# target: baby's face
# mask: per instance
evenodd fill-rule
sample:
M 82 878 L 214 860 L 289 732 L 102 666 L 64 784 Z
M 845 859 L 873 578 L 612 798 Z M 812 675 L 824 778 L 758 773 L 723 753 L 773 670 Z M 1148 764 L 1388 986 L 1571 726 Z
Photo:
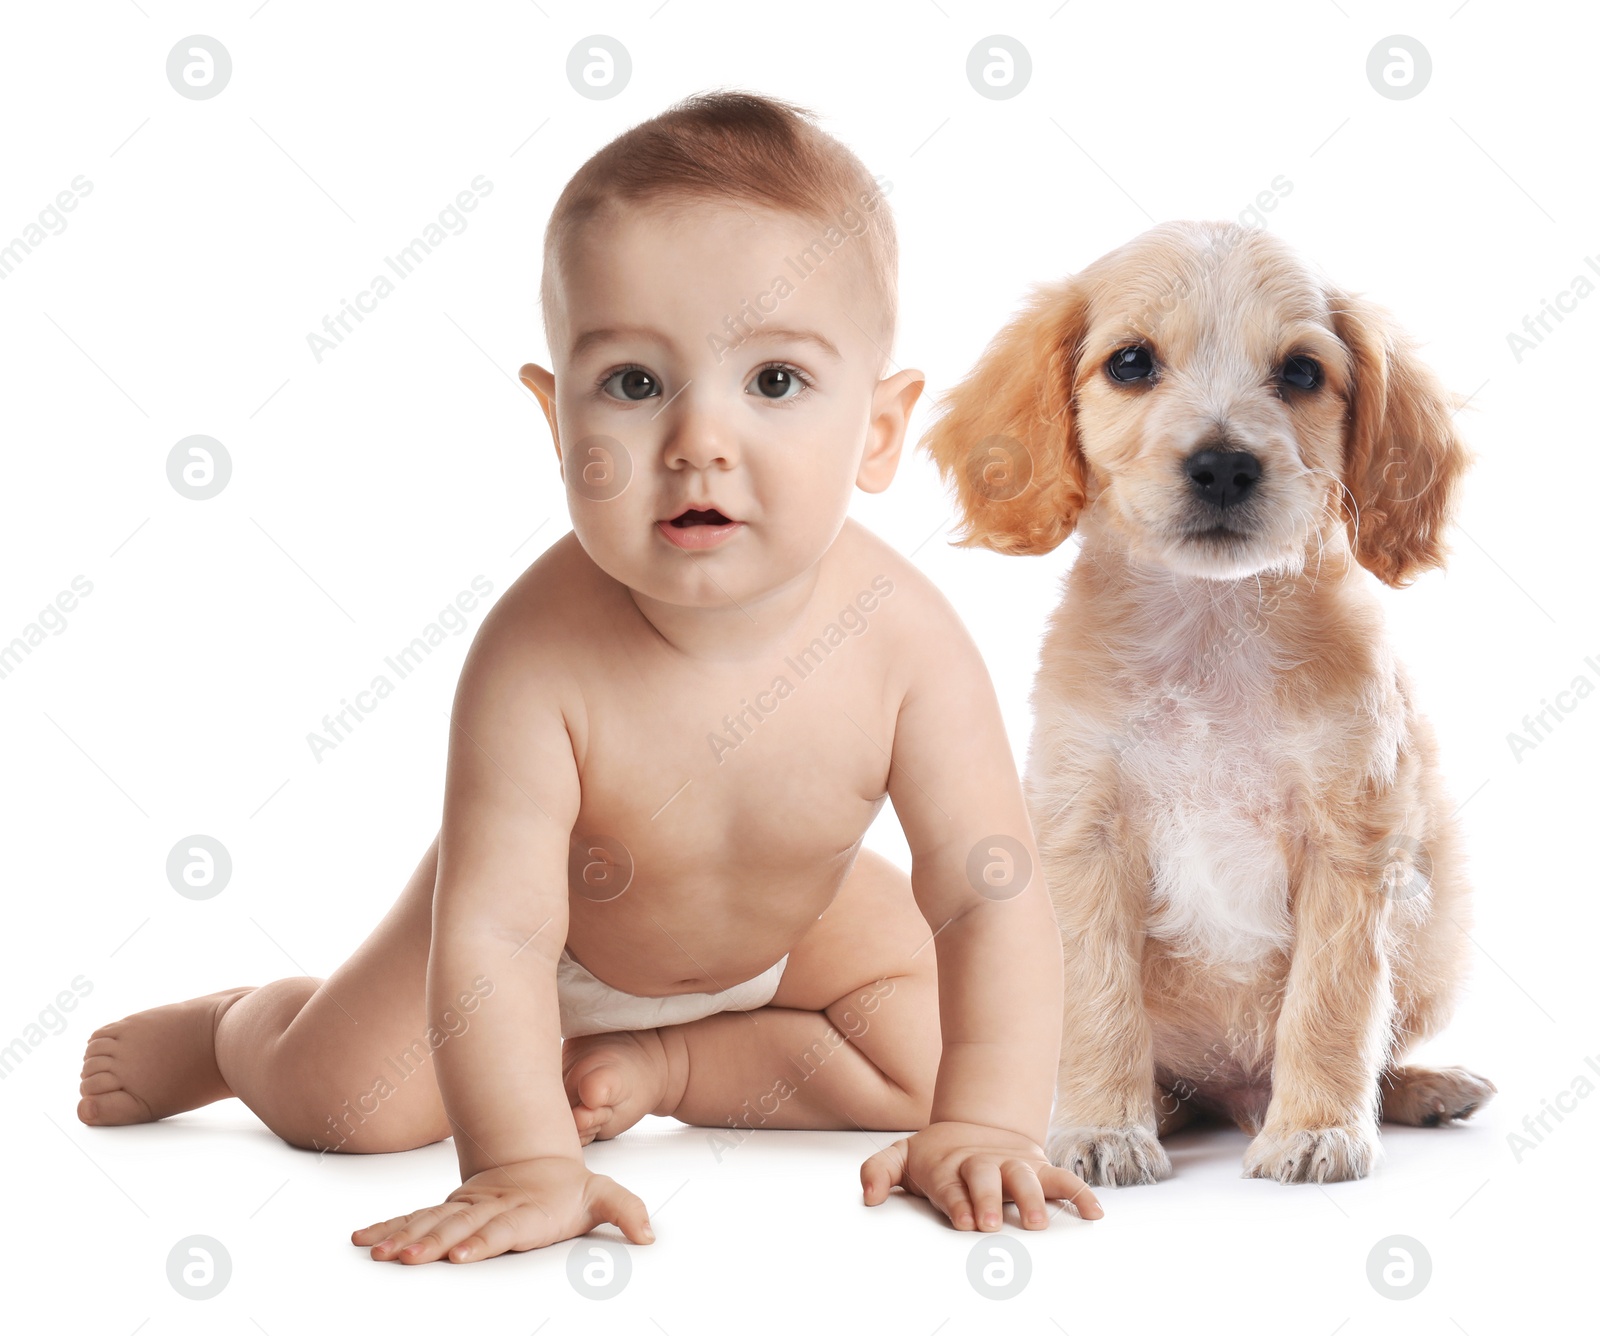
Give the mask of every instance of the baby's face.
M 877 492 L 892 478 L 909 412 L 923 384 L 919 371 L 878 380 L 887 352 L 879 346 L 853 237 L 804 277 L 788 261 L 815 245 L 821 226 L 753 207 L 696 204 L 663 210 L 610 212 L 590 226 L 564 255 L 549 323 L 555 374 L 530 364 L 522 373 L 552 419 L 575 534 L 596 565 L 640 595 L 679 606 L 728 608 L 781 589 L 814 567 L 842 529 L 853 486 Z

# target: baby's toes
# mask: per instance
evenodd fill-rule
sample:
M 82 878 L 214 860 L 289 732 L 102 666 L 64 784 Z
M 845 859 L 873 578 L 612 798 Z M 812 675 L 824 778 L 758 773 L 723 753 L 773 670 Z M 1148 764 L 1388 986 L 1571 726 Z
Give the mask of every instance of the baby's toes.
M 579 1104 L 572 1108 L 575 1126 L 580 1138 L 580 1144 L 587 1144 L 594 1139 L 612 1116 L 612 1110 L 608 1108 L 595 1109 Z
M 612 1034 L 568 1040 L 564 1053 L 563 1082 L 581 1136 L 590 1133 L 605 1140 L 621 1134 L 661 1103 L 667 1077 L 665 1053 L 658 1038 L 624 1031 Z M 579 1116 L 578 1108 L 586 1109 L 589 1115 Z
M 94 1126 L 118 1126 L 151 1121 L 151 1113 L 147 1105 L 127 1091 L 119 1088 L 114 1088 L 104 1092 L 83 1092 L 85 1096 L 77 1104 L 77 1116 L 82 1123 Z
M 77 1116 L 84 1124 L 98 1126 L 115 1126 L 151 1120 L 151 1111 L 146 1103 L 126 1089 L 123 1065 L 104 1050 L 108 1040 L 91 1040 L 90 1051 L 83 1065 Z
M 119 1065 L 114 1057 L 106 1054 L 94 1054 L 86 1056 L 81 1068 L 80 1077 L 87 1078 L 96 1074 L 115 1070 Z
M 578 1076 L 574 1083 L 574 1089 L 579 1103 L 588 1110 L 609 1115 L 610 1110 L 622 1099 L 625 1093 L 622 1069 L 613 1063 L 600 1063 Z
M 86 1075 L 80 1082 L 80 1095 L 88 1096 L 105 1094 L 122 1089 L 122 1082 L 120 1077 L 110 1070 L 102 1070 Z
M 612 1114 L 612 1106 L 593 1107 L 580 1103 L 572 1107 L 575 1124 L 580 1131 L 592 1131 L 606 1122 Z
M 103 1030 L 95 1032 L 85 1047 L 85 1066 L 87 1067 L 92 1061 L 108 1059 L 114 1054 L 117 1046 L 115 1040 L 109 1036 Z

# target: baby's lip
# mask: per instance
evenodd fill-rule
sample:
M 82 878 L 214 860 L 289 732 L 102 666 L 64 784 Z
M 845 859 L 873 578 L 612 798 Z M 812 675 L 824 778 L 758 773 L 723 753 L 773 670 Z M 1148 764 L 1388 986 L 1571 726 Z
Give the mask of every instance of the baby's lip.
M 686 506 L 661 521 L 681 528 L 701 524 L 719 525 L 738 522 L 723 509 L 708 506 L 702 507 Z
M 692 553 L 704 553 L 719 549 L 725 544 L 737 542 L 737 535 L 747 526 L 741 521 L 733 519 L 718 509 L 692 507 L 681 511 L 671 519 L 657 521 L 655 526 L 661 536 L 675 548 Z

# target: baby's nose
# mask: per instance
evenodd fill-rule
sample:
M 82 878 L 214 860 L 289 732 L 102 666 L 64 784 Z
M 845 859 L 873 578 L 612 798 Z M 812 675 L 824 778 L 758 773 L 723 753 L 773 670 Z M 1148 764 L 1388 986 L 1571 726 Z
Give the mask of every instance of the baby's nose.
M 667 460 L 670 465 L 681 462 L 690 466 L 702 468 L 730 465 L 737 457 L 736 435 L 726 424 L 702 411 L 686 413 L 681 420 L 673 424 L 667 448 Z

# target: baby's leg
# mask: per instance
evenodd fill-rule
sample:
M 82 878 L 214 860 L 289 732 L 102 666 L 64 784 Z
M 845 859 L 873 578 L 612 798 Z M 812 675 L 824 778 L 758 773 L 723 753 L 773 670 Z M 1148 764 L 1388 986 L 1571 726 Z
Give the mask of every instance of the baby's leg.
M 724 1012 L 690 1023 L 636 1033 L 604 1034 L 566 1041 L 563 1067 L 581 1139 L 612 1138 L 647 1113 L 668 1114 L 690 1123 L 717 1127 L 918 1130 L 927 1124 L 941 1049 L 935 955 L 930 930 L 913 900 L 908 876 L 887 860 L 864 848 L 834 902 L 791 952 L 778 991 L 769 1006 L 746 1012 Z
M 424 994 L 438 847 L 437 837 L 393 907 L 355 954 L 325 981 L 293 977 L 253 989 L 237 989 L 139 1013 L 96 1030 L 87 1047 L 78 1117 L 87 1124 L 106 1125 L 148 1121 L 236 1095 L 279 1136 L 298 1147 L 352 1151 L 403 1150 L 443 1139 L 450 1133 L 433 1072 Z

